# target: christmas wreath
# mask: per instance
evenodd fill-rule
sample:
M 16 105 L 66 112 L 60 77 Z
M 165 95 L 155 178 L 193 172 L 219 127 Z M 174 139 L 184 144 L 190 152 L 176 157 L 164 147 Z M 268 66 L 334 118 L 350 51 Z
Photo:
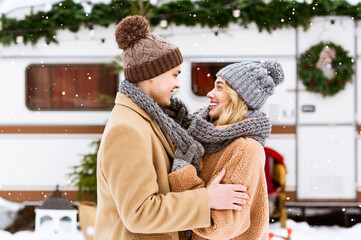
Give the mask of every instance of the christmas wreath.
M 320 93 L 324 96 L 333 96 L 341 90 L 345 88 L 346 83 L 352 81 L 352 76 L 354 72 L 353 67 L 354 60 L 350 57 L 348 57 L 347 52 L 342 47 L 330 42 L 325 43 L 321 41 L 320 43 L 311 47 L 300 56 L 299 62 L 297 67 L 299 76 L 308 91 Z

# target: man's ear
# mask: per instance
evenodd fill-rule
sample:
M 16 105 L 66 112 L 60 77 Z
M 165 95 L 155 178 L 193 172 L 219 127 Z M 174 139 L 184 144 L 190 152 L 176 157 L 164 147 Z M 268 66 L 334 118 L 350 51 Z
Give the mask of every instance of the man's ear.
M 136 82 L 136 86 L 142 88 L 148 85 L 152 79 L 147 79 L 149 80 L 144 80 L 137 83 Z

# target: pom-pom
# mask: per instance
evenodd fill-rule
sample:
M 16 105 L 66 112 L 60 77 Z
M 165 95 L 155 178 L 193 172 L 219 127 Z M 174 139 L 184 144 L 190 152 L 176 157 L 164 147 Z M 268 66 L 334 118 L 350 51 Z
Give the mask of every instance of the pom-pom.
M 119 48 L 124 50 L 124 49 L 138 41 L 138 40 L 146 37 L 146 36 L 149 32 L 149 23 L 145 18 L 141 16 L 136 15 L 134 16 L 129 16 L 125 18 L 116 26 L 115 35 L 116 41 L 118 45 Z
M 281 65 L 278 61 L 269 59 L 261 63 L 263 67 L 264 67 L 267 69 L 268 73 L 271 77 L 273 80 L 276 86 L 282 83 L 283 83 L 285 77 L 284 74 L 283 69 Z

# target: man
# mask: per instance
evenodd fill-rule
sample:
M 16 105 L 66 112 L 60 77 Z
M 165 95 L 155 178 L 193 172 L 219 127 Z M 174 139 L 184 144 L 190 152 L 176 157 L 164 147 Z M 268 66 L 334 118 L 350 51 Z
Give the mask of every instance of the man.
M 168 178 L 173 159 L 179 159 L 187 162 L 198 163 L 204 152 L 202 146 L 192 138 L 178 125 L 164 114 L 161 108 L 170 104 L 171 92 L 180 87 L 178 77 L 183 59 L 179 49 L 160 37 L 149 32 L 149 24 L 145 18 L 138 16 L 131 16 L 122 20 L 117 26 L 115 35 L 118 45 L 123 51 L 122 55 L 125 78 L 121 85 L 115 101 L 116 105 L 113 109 L 105 129 L 98 154 L 97 176 L 98 186 L 98 204 L 95 231 L 95 240 L 160 239 L 178 240 L 178 231 L 210 226 L 210 209 L 241 209 L 240 204 L 244 204 L 246 195 L 239 192 L 247 190 L 241 185 L 226 185 L 220 184 L 224 171 L 206 188 L 191 190 L 179 193 L 171 192 L 169 185 Z

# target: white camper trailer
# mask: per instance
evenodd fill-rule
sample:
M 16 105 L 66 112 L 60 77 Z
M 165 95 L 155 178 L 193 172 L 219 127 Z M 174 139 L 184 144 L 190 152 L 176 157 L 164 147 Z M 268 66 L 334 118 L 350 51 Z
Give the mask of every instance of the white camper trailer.
M 208 99 L 201 95 L 200 82 L 196 79 L 198 71 L 227 63 L 245 60 L 258 61 L 267 58 L 277 59 L 282 64 L 286 77 L 285 83 L 279 86 L 262 109 L 270 116 L 273 126 L 272 136 L 266 141 L 268 146 L 280 152 L 285 158 L 287 169 L 286 191 L 292 200 L 340 200 L 361 201 L 361 106 L 359 97 L 361 93 L 361 63 L 359 59 L 361 51 L 361 27 L 349 17 L 324 17 L 314 19 L 312 28 L 306 32 L 302 29 L 284 29 L 275 31 L 271 34 L 266 32 L 259 32 L 255 24 L 244 29 L 235 24 L 226 29 L 220 30 L 198 27 L 170 26 L 166 29 L 156 28 L 155 32 L 164 36 L 171 42 L 179 46 L 184 58 L 180 80 L 181 88 L 175 95 L 184 100 L 192 112 L 208 103 Z M 1 156 L 0 179 L 0 196 L 20 201 L 39 201 L 57 185 L 70 194 L 76 192 L 76 188 L 70 184 L 67 175 L 71 166 L 79 164 L 82 155 L 94 150 L 89 146 L 92 141 L 99 139 L 110 112 L 104 109 L 100 110 L 93 106 L 81 106 L 81 101 L 67 108 L 52 108 L 42 105 L 29 105 L 29 86 L 29 78 L 45 78 L 44 74 L 36 69 L 56 67 L 64 77 L 69 68 L 83 66 L 85 84 L 89 84 L 89 77 L 95 79 L 95 72 L 91 72 L 91 67 L 109 63 L 121 53 L 113 40 L 114 24 L 107 28 L 95 27 L 93 36 L 89 36 L 89 30 L 85 28 L 78 32 L 60 31 L 55 37 L 59 40 L 59 44 L 47 44 L 44 40 L 33 46 L 20 44 L 7 47 L 0 45 L 0 150 Z M 321 40 L 334 42 L 343 46 L 355 60 L 356 66 L 352 83 L 348 83 L 345 89 L 333 97 L 323 97 L 318 94 L 307 92 L 297 76 L 297 59 L 301 53 Z M 66 96 L 69 92 L 60 89 L 57 97 Z M 47 81 L 48 86 L 40 85 L 44 88 L 52 88 L 53 82 Z M 29 75 L 29 69 L 34 70 Z M 123 79 L 120 73 L 119 80 Z M 43 99 L 42 104 L 48 101 Z

